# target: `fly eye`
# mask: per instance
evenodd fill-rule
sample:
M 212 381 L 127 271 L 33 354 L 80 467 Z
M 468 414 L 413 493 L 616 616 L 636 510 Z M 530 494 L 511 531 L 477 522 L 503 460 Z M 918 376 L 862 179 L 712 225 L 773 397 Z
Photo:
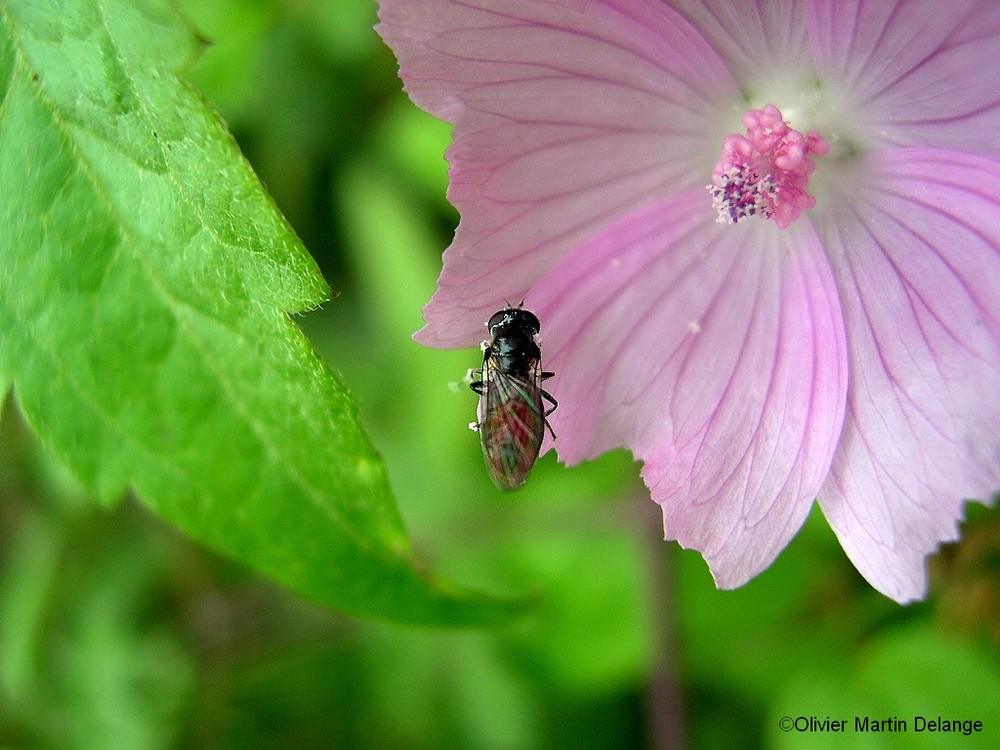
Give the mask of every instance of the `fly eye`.
M 532 312 L 519 308 L 512 308 L 508 307 L 493 314 L 487 323 L 491 336 L 496 336 L 499 328 L 508 331 L 517 331 L 521 333 L 527 333 L 532 336 L 538 333 L 540 329 L 539 319 Z
M 487 328 L 492 332 L 493 328 L 504 322 L 508 316 L 509 311 L 505 309 L 497 312 L 493 314 L 487 323 Z
M 533 334 L 537 334 L 540 330 L 540 323 L 537 317 L 532 313 L 526 310 L 519 310 L 518 313 L 520 320 L 525 327 L 530 329 Z

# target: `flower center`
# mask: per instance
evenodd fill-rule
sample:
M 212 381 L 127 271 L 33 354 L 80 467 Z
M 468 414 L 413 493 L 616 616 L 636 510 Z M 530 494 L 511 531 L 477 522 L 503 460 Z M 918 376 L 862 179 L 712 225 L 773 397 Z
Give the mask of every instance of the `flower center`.
M 734 224 L 752 216 L 773 220 L 780 228 L 786 228 L 805 210 L 815 206 L 815 198 L 807 192 L 809 175 L 816 169 L 811 156 L 822 156 L 830 150 L 829 144 L 814 130 L 805 135 L 791 128 L 775 105 L 768 104 L 762 109 L 750 109 L 741 119 L 747 130 L 747 135 L 733 134 L 724 139 L 722 157 L 713 171 L 712 184 L 707 186 L 718 214 L 717 222 Z

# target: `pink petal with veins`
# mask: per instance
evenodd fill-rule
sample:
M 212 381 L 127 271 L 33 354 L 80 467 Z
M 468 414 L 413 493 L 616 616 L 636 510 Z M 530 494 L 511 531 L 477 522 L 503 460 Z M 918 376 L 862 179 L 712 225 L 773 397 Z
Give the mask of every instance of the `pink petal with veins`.
M 463 2 L 398 0 L 381 4 L 379 32 L 397 54 L 405 89 L 417 104 L 454 124 L 454 142 L 446 155 L 451 163 L 449 197 L 462 216 L 454 241 L 447 251 L 437 292 L 423 311 L 428 325 L 415 336 L 421 343 L 438 347 L 470 346 L 482 338 L 483 322 L 507 300 L 514 304 L 563 254 L 607 224 L 674 191 L 703 185 L 718 156 L 718 145 L 728 130 L 717 114 L 719 100 L 735 95 L 736 88 L 721 59 L 681 17 L 657 0 L 619 0 L 542 2 L 478 0 Z
M 987 499 L 1000 487 L 1000 192 L 1000 165 L 990 160 L 933 149 L 898 149 L 865 156 L 868 178 L 839 215 L 819 220 L 820 230 L 837 275 L 848 333 L 851 381 L 844 431 L 830 481 L 820 494 L 820 504 L 851 560 L 873 586 L 901 603 L 925 596 L 926 587 L 925 557 L 943 541 L 957 539 L 964 498 Z
M 789 75 L 811 70 L 812 66 L 802 0 L 671 0 L 668 4 L 682 14 L 712 46 L 726 62 L 728 69 L 739 82 L 744 91 L 757 89 L 761 80 L 778 73 L 785 81 Z M 745 106 L 746 99 L 740 99 Z
M 557 372 L 548 385 L 561 406 L 551 417 L 562 461 L 573 463 L 623 445 L 646 463 L 642 472 L 654 500 L 663 507 L 665 536 L 704 553 L 719 587 L 736 587 L 766 567 L 798 530 L 827 475 L 841 429 L 847 387 L 846 346 L 836 290 L 826 257 L 810 224 L 802 221 L 785 230 L 760 222 L 732 226 L 716 224 L 702 190 L 685 192 L 628 216 L 567 254 L 532 288 L 526 303 L 544 321 L 542 349 L 545 367 Z
M 852 111 L 847 114 L 866 124 L 859 136 L 869 140 L 868 145 L 915 145 L 955 149 L 1000 158 L 1000 92 L 992 66 L 1000 56 L 1000 4 L 994 0 L 902 0 L 876 3 L 859 0 L 827 0 L 808 4 L 806 18 L 819 77 L 850 92 Z

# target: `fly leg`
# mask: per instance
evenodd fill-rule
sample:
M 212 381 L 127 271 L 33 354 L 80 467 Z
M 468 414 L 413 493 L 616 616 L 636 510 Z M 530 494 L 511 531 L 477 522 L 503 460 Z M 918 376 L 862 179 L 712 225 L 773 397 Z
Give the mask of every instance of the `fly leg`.
M 541 390 L 540 392 L 543 399 L 547 400 L 551 405 L 548 409 L 544 411 L 543 416 L 545 427 L 547 427 L 553 439 L 557 438 L 549 423 L 547 417 L 558 407 L 558 402 L 547 391 Z M 543 373 L 542 378 L 550 377 L 553 373 Z
M 469 369 L 465 379 L 469 387 L 473 392 L 481 397 L 484 395 L 483 369 Z M 480 427 L 479 422 L 470 422 L 468 426 L 471 431 L 478 432 Z

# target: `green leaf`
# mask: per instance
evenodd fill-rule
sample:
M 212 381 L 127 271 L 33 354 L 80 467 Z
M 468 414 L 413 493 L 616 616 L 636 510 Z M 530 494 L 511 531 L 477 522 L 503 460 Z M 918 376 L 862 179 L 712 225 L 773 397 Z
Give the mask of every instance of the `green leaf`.
M 513 614 L 518 605 L 458 590 L 424 576 L 418 569 L 388 486 L 383 464 L 359 425 L 355 405 L 287 314 L 317 306 L 328 290 L 311 259 L 261 187 L 221 122 L 181 77 L 199 52 L 201 41 L 163 1 L 87 0 L 60 1 L 16 0 L 0 5 L 0 332 L 0 383 L 13 382 L 22 409 L 44 444 L 106 502 L 131 488 L 147 505 L 194 537 L 265 572 L 301 593 L 346 612 L 416 622 L 449 623 L 491 622 Z

